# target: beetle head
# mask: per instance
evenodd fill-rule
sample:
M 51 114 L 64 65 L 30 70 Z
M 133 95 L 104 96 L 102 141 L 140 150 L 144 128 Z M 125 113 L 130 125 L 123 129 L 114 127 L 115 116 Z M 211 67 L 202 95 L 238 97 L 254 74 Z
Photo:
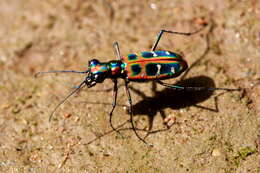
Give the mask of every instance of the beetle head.
M 89 61 L 89 65 L 88 74 L 85 81 L 86 84 L 89 88 L 95 85 L 97 84 L 95 83 L 102 83 L 107 77 L 109 73 L 109 69 L 107 64 L 106 63 L 102 63 L 95 59 Z

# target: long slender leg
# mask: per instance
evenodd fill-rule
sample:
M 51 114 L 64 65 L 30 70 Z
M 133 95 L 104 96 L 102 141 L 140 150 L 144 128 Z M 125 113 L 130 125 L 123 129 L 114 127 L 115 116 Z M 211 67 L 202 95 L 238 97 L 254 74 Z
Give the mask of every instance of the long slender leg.
M 156 41 L 155 41 L 151 50 L 151 51 L 155 51 L 160 40 L 163 34 L 163 33 L 167 32 L 165 33 L 177 34 L 181 35 L 190 36 L 199 32 L 203 29 L 205 28 L 202 28 L 194 32 L 186 32 L 188 33 L 184 32 L 178 32 L 166 30 L 161 30 L 158 35 Z M 154 81 L 153 83 L 153 89 L 157 88 L 156 87 L 156 85 Z M 156 91 L 155 89 L 154 91 Z
M 178 90 L 194 91 L 207 91 L 212 90 L 210 91 L 215 90 L 219 90 L 234 91 L 238 91 L 242 89 L 238 88 L 236 89 L 224 88 L 218 88 L 202 87 L 197 87 L 181 86 L 173 85 L 165 83 L 161 81 L 155 81 L 159 84 L 166 87 L 167 88 Z
M 199 32 L 205 28 L 205 27 L 202 28 L 194 32 L 178 32 L 166 30 L 161 30 L 158 35 L 156 41 L 155 41 L 151 50 L 151 51 L 155 51 L 160 40 L 164 32 L 165 34 L 165 32 L 168 33 L 181 35 L 190 36 Z
M 135 134 L 139 139 L 140 140 L 144 143 L 148 145 L 152 146 L 152 144 L 148 144 L 144 139 L 140 137 L 136 130 L 135 125 L 134 127 L 133 116 L 133 110 L 132 101 L 128 86 L 128 82 L 125 78 L 125 87 L 126 95 L 127 95 L 130 108 L 130 120 L 132 127 L 133 130 Z
M 109 115 L 110 115 L 110 125 L 112 128 L 114 130 L 123 137 L 120 132 L 116 130 L 112 124 L 112 115 L 116 105 L 117 95 L 118 88 L 117 85 L 117 81 L 116 79 L 112 80 L 114 81 L 114 88 L 113 93 L 114 99 L 112 105 L 112 109 Z M 114 49 L 114 53 L 115 53 L 117 59 L 120 60 L 122 59 L 120 53 L 119 46 L 118 42 L 115 42 L 113 45 Z
M 133 110 L 132 101 L 128 86 L 128 82 L 127 79 L 124 79 L 125 85 L 125 89 L 129 104 L 130 108 L 130 121 L 134 132 L 137 137 L 143 142 L 148 145 L 153 146 L 149 144 L 143 139 L 139 136 L 135 128 L 133 120 Z M 113 45 L 117 59 L 120 60 L 122 60 L 122 57 L 121 56 L 118 42 L 115 42 Z
M 119 46 L 118 42 L 116 42 L 113 44 L 114 50 L 114 54 L 115 52 L 116 57 L 118 60 L 122 60 L 122 58 L 120 52 Z
M 117 80 L 115 79 L 112 81 L 114 82 L 113 97 L 112 108 L 109 114 L 110 120 L 109 120 L 111 128 L 122 136 L 119 131 L 118 132 L 114 126 L 113 126 L 112 122 L 112 118 L 113 112 L 116 106 L 117 96 L 118 87 L 117 86 Z

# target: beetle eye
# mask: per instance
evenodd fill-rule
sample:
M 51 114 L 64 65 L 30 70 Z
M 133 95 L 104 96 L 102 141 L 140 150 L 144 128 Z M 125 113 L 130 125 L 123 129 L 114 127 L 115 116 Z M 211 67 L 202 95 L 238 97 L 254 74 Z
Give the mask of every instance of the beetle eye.
M 100 63 L 98 60 L 94 59 L 90 61 L 89 62 L 89 66 L 95 66 Z

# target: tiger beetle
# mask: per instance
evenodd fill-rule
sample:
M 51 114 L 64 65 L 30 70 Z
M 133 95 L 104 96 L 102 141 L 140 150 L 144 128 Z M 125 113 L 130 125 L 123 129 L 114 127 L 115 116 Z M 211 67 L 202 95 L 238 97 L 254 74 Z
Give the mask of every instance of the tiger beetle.
M 64 103 L 68 98 L 74 94 L 79 90 L 86 86 L 90 88 L 94 86 L 98 83 L 102 83 L 105 79 L 110 78 L 114 82 L 112 108 L 109 114 L 110 118 L 110 125 L 113 130 L 117 131 L 112 122 L 112 115 L 116 105 L 117 101 L 117 93 L 118 89 L 117 84 L 117 79 L 121 77 L 124 81 L 124 85 L 130 108 L 129 110 L 131 126 L 135 134 L 143 143 L 148 144 L 144 139 L 140 137 L 134 125 L 133 118 L 133 108 L 132 101 L 128 85 L 130 81 L 136 82 L 140 82 L 153 81 L 165 87 L 177 90 L 196 91 L 215 90 L 219 90 L 234 91 L 240 89 L 218 88 L 199 87 L 179 86 L 165 83 L 160 80 L 163 80 L 177 77 L 188 68 L 187 62 L 183 58 L 181 55 L 174 52 L 163 50 L 156 50 L 158 44 L 161 38 L 164 33 L 176 34 L 180 35 L 189 36 L 193 35 L 201 31 L 204 28 L 202 28 L 194 32 L 178 32 L 167 30 L 161 30 L 157 36 L 157 38 L 154 43 L 151 50 L 138 53 L 133 53 L 126 56 L 121 56 L 118 41 L 113 44 L 114 53 L 115 51 L 116 60 L 112 60 L 108 62 L 100 62 L 99 60 L 95 59 L 90 60 L 88 69 L 85 71 L 79 71 L 69 70 L 55 71 L 39 72 L 34 75 L 37 76 L 41 74 L 50 73 L 75 73 L 86 74 L 85 80 L 83 81 L 57 105 L 51 113 L 49 120 L 50 122 L 58 107 Z

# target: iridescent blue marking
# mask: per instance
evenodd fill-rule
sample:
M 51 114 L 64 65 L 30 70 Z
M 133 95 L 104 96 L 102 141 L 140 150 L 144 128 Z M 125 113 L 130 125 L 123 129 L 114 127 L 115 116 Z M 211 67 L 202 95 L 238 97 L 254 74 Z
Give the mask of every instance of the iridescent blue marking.
M 141 71 L 142 68 L 141 67 L 139 64 L 135 64 L 131 65 L 131 70 L 133 73 L 133 75 L 138 75 Z
M 115 68 L 120 67 L 120 64 L 117 62 L 111 62 L 110 64 L 112 69 Z
M 180 64 L 178 63 L 170 63 L 172 64 L 168 63 L 170 64 L 162 64 L 160 71 L 160 74 L 168 74 L 173 73 L 171 74 L 175 73 L 178 73 L 180 70 Z M 172 69 L 173 68 L 175 69 Z
M 127 63 L 121 63 L 121 69 L 124 71 L 126 69 Z
M 157 73 L 158 69 L 157 65 L 159 64 L 149 63 L 151 64 L 147 64 L 146 67 L 146 74 L 149 76 L 155 76 Z
M 169 56 L 167 57 L 171 56 L 169 57 L 175 57 L 176 58 L 180 56 L 172 52 L 166 51 L 155 51 L 154 50 L 155 54 L 157 54 L 157 56 Z
M 128 60 L 131 60 L 129 61 L 133 60 L 137 60 L 137 55 L 135 54 L 129 54 L 128 56 Z
M 141 56 L 145 58 L 150 58 L 154 57 L 154 54 L 151 52 L 146 52 L 148 51 L 144 52 L 141 52 Z

